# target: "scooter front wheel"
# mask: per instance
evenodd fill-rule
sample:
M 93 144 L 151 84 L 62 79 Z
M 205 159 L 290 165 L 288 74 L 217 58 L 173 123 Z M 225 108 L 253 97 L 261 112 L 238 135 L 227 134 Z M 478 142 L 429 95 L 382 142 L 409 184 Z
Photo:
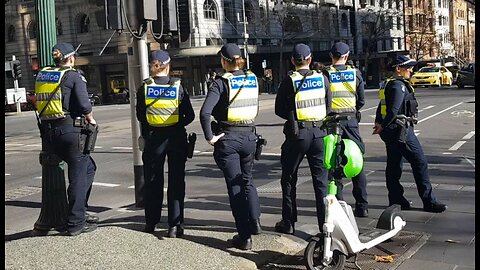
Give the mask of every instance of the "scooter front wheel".
M 343 270 L 346 259 L 346 256 L 338 250 L 333 250 L 333 257 L 327 267 L 322 263 L 323 257 L 323 237 L 314 237 L 308 244 L 304 251 L 305 264 L 308 270 Z

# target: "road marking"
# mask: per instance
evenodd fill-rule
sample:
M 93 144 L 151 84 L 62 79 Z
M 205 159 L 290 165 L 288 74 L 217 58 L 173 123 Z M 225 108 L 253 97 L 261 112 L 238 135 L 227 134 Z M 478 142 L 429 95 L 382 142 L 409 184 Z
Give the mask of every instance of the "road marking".
M 121 185 L 118 184 L 103 183 L 101 182 L 93 182 L 92 186 L 93 185 L 99 186 L 112 187 L 116 187 Z
M 475 131 L 472 131 L 470 132 L 461 139 L 463 140 L 467 140 L 471 138 L 475 135 Z
M 5 176 L 10 176 L 12 174 L 6 173 L 5 172 Z
M 451 155 L 453 153 L 448 152 L 445 152 L 441 154 L 447 155 Z
M 460 141 L 456 142 L 454 145 L 447 150 L 451 151 L 455 151 L 459 149 L 465 142 L 466 144 L 466 141 Z
M 365 109 L 361 109 L 360 112 L 365 112 L 365 111 L 377 108 L 379 106 L 375 106 Z
M 440 114 L 453 108 L 462 104 L 463 104 L 463 102 L 459 102 L 461 103 L 458 103 L 447 108 L 441 111 L 427 117 L 423 119 L 418 121 L 418 123 L 420 123 L 427 120 Z
M 435 107 L 435 105 L 432 105 L 428 106 L 418 111 L 419 112 L 421 112 L 428 109 Z
M 135 188 L 135 185 L 131 185 L 133 186 L 130 186 L 127 188 L 131 189 Z
M 127 150 L 132 150 L 132 147 L 112 147 L 112 149 Z
M 24 144 L 10 143 L 5 143 L 5 146 L 23 146 Z
M 475 168 L 475 165 L 471 160 L 464 156 L 464 157 L 467 161 L 468 162 L 472 165 L 473 168 Z

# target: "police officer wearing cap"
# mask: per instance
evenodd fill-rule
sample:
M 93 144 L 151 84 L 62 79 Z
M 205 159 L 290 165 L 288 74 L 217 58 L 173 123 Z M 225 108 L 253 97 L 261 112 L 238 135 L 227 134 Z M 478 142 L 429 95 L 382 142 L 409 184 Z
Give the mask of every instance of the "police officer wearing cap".
M 250 250 L 252 246 L 251 234 L 260 234 L 261 230 L 259 221 L 260 213 L 260 206 L 257 191 L 253 182 L 252 171 L 256 146 L 256 138 L 254 121 L 258 111 L 258 84 L 257 77 L 250 71 L 242 71 L 245 61 L 238 46 L 232 43 L 228 43 L 223 46 L 219 52 L 220 60 L 225 73 L 214 80 L 210 87 L 200 112 L 200 119 L 205 138 L 209 144 L 214 146 L 214 158 L 219 168 L 223 171 L 227 187 L 230 203 L 238 234 L 231 239 L 233 246 L 243 250 Z M 212 130 L 211 115 L 218 124 L 217 130 Z
M 337 42 L 331 47 L 330 56 L 332 61 L 332 65 L 326 67 L 324 71 L 330 82 L 330 87 L 332 94 L 332 103 L 331 114 L 351 115 L 351 119 L 339 122 L 343 131 L 342 138 L 350 139 L 356 142 L 364 155 L 365 151 L 365 146 L 360 135 L 359 128 L 360 114 L 359 110 L 365 105 L 364 84 L 363 79 L 359 70 L 349 64 L 346 65 L 350 50 L 349 46 L 345 43 L 341 42 Z M 356 202 L 355 205 L 354 215 L 358 217 L 368 217 L 368 210 L 367 191 L 366 192 L 367 181 L 366 176 L 363 169 L 358 175 L 352 178 L 353 188 L 352 192 Z M 337 183 L 339 188 L 337 194 L 338 200 L 343 200 L 343 183 Z
M 184 233 L 184 208 L 185 186 L 185 165 L 187 158 L 187 135 L 185 127 L 193 121 L 195 116 L 188 94 L 181 85 L 181 80 L 169 76 L 171 58 L 166 51 L 159 50 L 151 52 L 150 63 L 150 71 L 151 77 L 144 80 L 143 84 L 137 91 L 137 99 L 136 110 L 137 118 L 141 125 L 142 136 L 145 141 L 142 159 L 144 164 L 145 192 L 145 217 L 146 221 L 145 232 L 154 233 L 156 224 L 160 222 L 164 190 L 164 166 L 165 160 L 168 156 L 168 187 L 167 194 L 168 216 L 168 238 L 182 237 Z
M 399 204 L 402 210 L 407 210 L 411 209 L 411 202 L 404 197 L 404 190 L 400 182 L 402 171 L 403 162 L 402 158 L 404 158 L 410 163 L 417 188 L 418 193 L 423 203 L 423 210 L 427 212 L 439 213 L 446 210 L 447 206 L 437 200 L 433 193 L 428 170 L 428 163 L 424 154 L 421 146 L 414 132 L 414 126 L 415 120 L 402 122 L 403 116 L 416 118 L 418 113 L 417 106 L 417 102 L 414 93 L 414 88 L 410 85 L 409 80 L 414 66 L 418 63 L 404 55 L 399 55 L 395 60 L 393 65 L 394 71 L 393 76 L 387 79 L 381 87 L 379 93 L 380 101 L 376 112 L 375 125 L 373 128 L 373 134 L 379 134 L 386 146 L 387 156 L 386 177 L 389 205 Z
M 324 167 L 324 146 L 323 139 L 326 134 L 326 130 L 321 128 L 323 120 L 330 110 L 331 104 L 331 94 L 328 79 L 325 75 L 318 71 L 308 69 L 312 59 L 310 48 L 306 45 L 301 43 L 294 46 L 291 61 L 295 67 L 295 71 L 290 71 L 279 87 L 275 102 L 275 114 L 286 120 L 283 130 L 286 139 L 281 148 L 281 158 L 282 174 L 281 178 L 282 194 L 282 220 L 276 223 L 275 230 L 282 233 L 294 234 L 294 224 L 297 220 L 296 195 L 297 170 L 306 154 L 312 176 L 316 202 L 316 206 L 318 223 L 321 231 L 324 222 L 325 210 L 323 199 L 326 195 L 327 179 L 327 171 Z
M 53 153 L 68 164 L 68 175 L 69 185 L 67 191 L 69 210 L 67 220 L 67 235 L 74 236 L 97 229 L 98 217 L 87 214 L 88 201 L 96 169 L 95 163 L 89 153 L 84 151 L 86 135 L 81 131 L 85 124 L 96 125 L 86 87 L 86 78 L 74 67 L 78 46 L 76 50 L 70 43 L 57 43 L 52 49 L 52 57 L 56 66 L 44 67 L 36 76 L 35 93 L 39 115 L 43 148 L 48 152 Z M 84 122 L 83 126 L 73 123 L 76 118 Z

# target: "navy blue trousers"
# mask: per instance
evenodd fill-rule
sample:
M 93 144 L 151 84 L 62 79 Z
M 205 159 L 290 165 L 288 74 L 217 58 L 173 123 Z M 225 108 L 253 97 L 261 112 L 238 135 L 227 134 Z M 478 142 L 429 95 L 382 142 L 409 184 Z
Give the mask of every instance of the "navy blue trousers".
M 71 232 L 77 231 L 85 226 L 85 215 L 96 169 L 96 165 L 90 154 L 83 154 L 83 150 L 79 150 L 80 140 L 80 136 L 86 136 L 80 134 L 80 128 L 74 127 L 71 123 L 65 125 L 50 129 L 44 137 L 43 140 L 47 151 L 54 153 L 67 163 L 68 167 L 68 178 L 69 184 L 67 190 L 67 194 L 69 207 L 69 211 L 67 219 L 67 230 Z
M 169 227 L 183 224 L 184 220 L 185 177 L 185 169 L 187 145 L 187 135 L 184 128 L 164 128 L 163 132 L 156 129 L 146 141 L 142 158 L 144 165 L 144 169 L 145 185 L 144 189 L 145 195 L 145 218 L 147 224 L 154 225 L 160 222 L 161 216 L 164 192 L 164 166 L 166 158 L 168 157 L 168 186 L 167 193 L 168 223 Z
M 312 178 L 316 202 L 317 217 L 320 230 L 322 230 L 325 214 L 325 207 L 323 199 L 326 195 L 327 180 L 328 172 L 324 167 L 323 157 L 324 149 L 323 137 L 315 136 L 312 128 L 306 128 L 299 131 L 301 136 L 294 138 L 287 137 L 281 148 L 281 158 L 282 174 L 281 178 L 282 194 L 282 220 L 288 220 L 292 223 L 297 222 L 296 189 L 298 168 L 306 154 L 309 165 Z
M 257 190 L 254 184 L 252 173 L 256 143 L 256 135 L 251 132 L 233 132 L 227 131 L 223 137 L 214 144 L 214 158 L 218 166 L 223 172 L 228 192 L 230 205 L 238 233 L 242 239 L 250 238 L 251 234 L 250 224 L 252 220 L 260 218 L 260 205 Z
M 428 172 L 428 164 L 422 148 L 414 132 L 413 127 L 409 127 L 407 132 L 406 143 L 401 143 L 396 140 L 396 136 L 388 130 L 384 129 L 380 135 L 386 146 L 387 155 L 386 178 L 386 184 L 388 191 L 389 204 L 409 202 L 404 196 L 404 191 L 403 187 L 400 183 L 400 179 L 402 174 L 403 164 L 403 157 L 410 163 L 417 188 L 418 193 L 424 205 L 429 205 L 436 202 L 436 199 L 432 191 L 432 188 Z

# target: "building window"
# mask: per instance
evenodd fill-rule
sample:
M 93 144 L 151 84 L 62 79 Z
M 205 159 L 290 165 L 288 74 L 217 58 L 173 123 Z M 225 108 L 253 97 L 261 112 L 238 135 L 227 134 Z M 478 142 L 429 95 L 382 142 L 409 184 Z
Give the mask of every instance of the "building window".
M 7 34 L 7 39 L 6 37 L 7 42 L 11 42 L 15 41 L 15 27 L 13 25 L 9 25 L 8 27 Z
M 35 21 L 31 21 L 28 25 L 28 35 L 29 39 L 36 39 L 36 23 Z
M 87 33 L 89 32 L 89 28 L 90 20 L 88 16 L 89 15 L 83 14 L 80 16 L 79 25 L 79 33 Z
M 59 17 L 55 18 L 56 28 L 56 32 L 58 36 L 64 35 L 63 34 L 63 30 L 61 21 L 57 18 Z
M 300 18 L 294 14 L 292 13 L 288 13 L 286 16 L 284 26 L 285 24 L 285 32 L 303 32 L 302 28 L 302 24 Z
M 390 8 L 391 9 L 393 4 L 393 2 L 392 4 L 393 0 L 388 0 L 388 8 Z
M 400 38 L 398 38 L 398 50 L 402 50 L 403 48 L 402 43 L 402 39 Z
M 412 7 L 413 5 L 413 0 L 408 0 L 407 3 L 407 7 Z
M 215 2 L 212 0 L 206 0 L 204 3 L 203 7 L 204 11 L 204 17 L 207 19 L 212 19 L 217 20 L 218 17 L 217 12 L 217 8 Z
M 397 17 L 397 30 L 401 30 L 402 23 L 401 22 L 401 17 Z
M 371 0 L 370 3 L 371 6 L 375 6 L 375 0 Z
M 347 29 L 348 27 L 348 21 L 347 16 L 344 12 L 341 16 L 341 25 L 342 29 Z
M 438 7 L 442 7 L 442 0 L 438 0 Z
M 414 28 L 414 16 L 412 15 L 408 15 L 408 26 L 410 31 L 412 31 Z
M 247 22 L 254 22 L 255 17 L 254 16 L 254 11 L 252 3 L 250 1 L 246 1 L 245 4 L 244 9 L 245 7 L 245 14 Z

